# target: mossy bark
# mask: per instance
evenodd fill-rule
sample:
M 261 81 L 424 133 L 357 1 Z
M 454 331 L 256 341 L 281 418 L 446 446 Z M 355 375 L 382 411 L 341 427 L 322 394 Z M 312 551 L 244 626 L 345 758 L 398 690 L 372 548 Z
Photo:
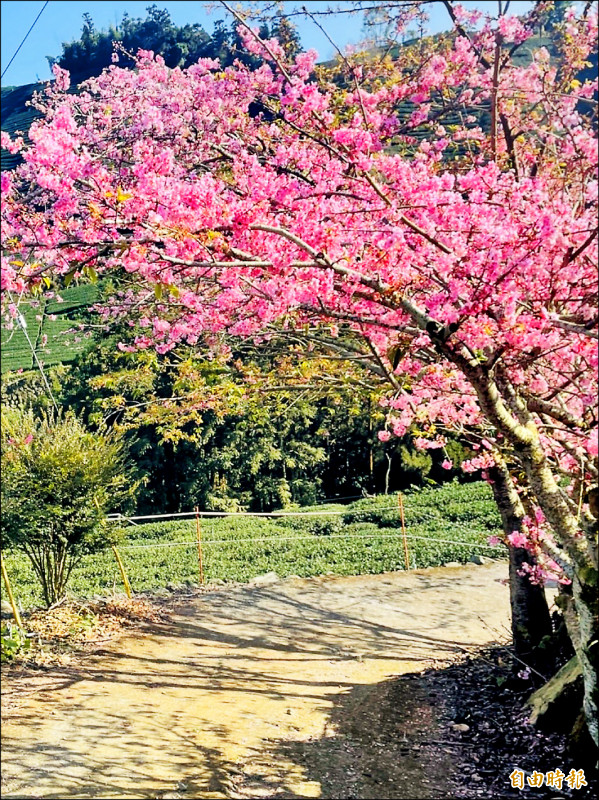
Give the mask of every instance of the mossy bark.
M 582 671 L 576 655 L 564 665 L 550 680 L 532 694 L 527 701 L 527 705 L 531 710 L 530 723 L 544 730 L 560 730 L 564 732 L 569 732 L 574 724 L 581 709 L 583 689 L 582 678 Z
M 492 371 L 485 365 L 452 352 L 451 356 L 467 376 L 476 392 L 482 409 L 487 419 L 510 446 L 513 454 L 522 467 L 535 502 L 542 511 L 555 537 L 557 546 L 547 542 L 542 545 L 551 549 L 550 556 L 560 564 L 572 581 L 572 601 L 570 611 L 565 617 L 572 643 L 582 669 L 584 685 L 584 698 L 583 705 L 588 729 L 596 747 L 599 747 L 598 694 L 597 674 L 599 663 L 598 653 L 599 623 L 597 588 L 597 543 L 596 520 L 594 525 L 576 510 L 576 506 L 559 486 L 541 441 L 538 424 L 526 401 L 498 366 Z
M 522 572 L 524 565 L 534 566 L 536 560 L 526 549 L 509 546 L 509 568 L 511 619 L 513 642 L 516 655 L 526 663 L 537 668 L 545 667 L 546 653 L 540 652 L 538 648 L 543 639 L 551 635 L 552 630 L 550 614 L 543 586 L 532 584 L 527 575 Z M 503 530 L 506 535 L 520 530 L 525 512 L 506 465 L 500 461 L 491 472 L 493 494 L 501 516 Z

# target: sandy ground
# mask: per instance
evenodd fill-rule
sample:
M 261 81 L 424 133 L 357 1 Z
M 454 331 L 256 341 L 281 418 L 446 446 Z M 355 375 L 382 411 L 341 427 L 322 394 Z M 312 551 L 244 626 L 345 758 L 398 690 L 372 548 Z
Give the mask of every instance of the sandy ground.
M 473 648 L 507 638 L 509 622 L 507 563 L 492 563 L 369 576 L 290 579 L 266 586 L 248 586 L 175 600 L 170 621 L 124 637 L 74 666 L 49 673 L 31 689 L 31 678 L 9 677 L 4 683 L 5 696 L 18 702 L 2 728 L 2 796 L 8 798 L 249 798 L 269 797 L 426 798 L 451 796 L 452 748 L 436 745 L 435 699 L 420 696 L 417 680 L 389 681 L 392 677 L 451 662 Z M 416 734 L 424 746 L 407 747 Z

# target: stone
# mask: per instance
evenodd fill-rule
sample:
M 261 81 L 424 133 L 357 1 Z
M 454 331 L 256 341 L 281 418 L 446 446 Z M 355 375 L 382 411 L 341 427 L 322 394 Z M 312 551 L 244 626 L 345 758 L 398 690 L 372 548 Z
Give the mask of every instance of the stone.
M 12 617 L 12 608 L 9 602 L 2 600 L 1 603 L 1 614 L 2 618 Z
M 482 565 L 490 562 L 491 561 L 487 558 L 483 556 L 476 554 L 474 554 L 470 556 L 469 561 L 474 564 L 478 565 Z
M 470 730 L 470 726 L 464 723 L 457 723 L 453 722 L 455 723 L 451 723 L 451 727 L 455 730 L 459 732 L 464 732 L 464 733 Z
M 582 671 L 577 657 L 575 656 L 564 665 L 549 681 L 531 695 L 526 704 L 531 710 L 530 723 L 544 730 L 558 730 L 566 732 L 571 729 L 582 706 L 583 690 Z
M 257 576 L 250 581 L 250 584 L 254 586 L 266 586 L 271 585 L 277 583 L 281 580 L 276 572 L 271 571 L 262 575 Z
M 447 562 L 443 565 L 446 567 L 459 567 L 463 566 L 460 562 L 454 561 L 449 561 L 451 562 Z

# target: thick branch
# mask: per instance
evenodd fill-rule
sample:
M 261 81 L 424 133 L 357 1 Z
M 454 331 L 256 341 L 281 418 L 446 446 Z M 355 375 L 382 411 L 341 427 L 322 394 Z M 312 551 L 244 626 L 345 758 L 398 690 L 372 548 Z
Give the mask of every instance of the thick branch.
M 540 414 L 544 414 L 553 419 L 563 423 L 569 427 L 584 429 L 588 427 L 584 419 L 576 417 L 564 410 L 556 407 L 555 405 L 540 398 L 534 397 L 521 389 L 521 393 L 525 398 L 528 409 L 532 412 Z

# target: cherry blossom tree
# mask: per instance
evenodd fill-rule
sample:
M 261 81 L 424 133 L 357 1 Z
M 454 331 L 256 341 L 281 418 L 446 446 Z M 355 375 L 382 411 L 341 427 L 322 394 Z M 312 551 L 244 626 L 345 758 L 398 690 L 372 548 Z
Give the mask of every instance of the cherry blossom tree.
M 446 1 L 454 32 L 402 50 L 396 60 L 348 56 L 341 60 L 343 81 L 319 80 L 313 51 L 290 58 L 275 40 L 266 41 L 235 11 L 247 50 L 263 60 L 258 69 L 203 60 L 185 70 L 169 69 L 151 53 L 140 51 L 135 72 L 114 66 L 68 95 L 69 76 L 55 66 L 55 83 L 38 102 L 45 116 L 30 127 L 30 145 L 3 135 L 2 146 L 21 153 L 25 162 L 12 174 L 2 174 L 2 289 L 8 316 L 15 315 L 20 294 L 44 289 L 44 282 L 106 272 L 131 276 L 130 288 L 101 313 L 136 316 L 145 332 L 135 346 L 163 351 L 221 333 L 254 339 L 316 323 L 334 338 L 341 330 L 360 334 L 391 382 L 386 435 L 413 434 L 421 447 L 443 447 L 443 431 L 478 431 L 478 456 L 463 466 L 493 480 L 512 546 L 535 553 L 534 580 L 551 573 L 567 585 L 565 618 L 584 673 L 587 726 L 597 743 L 597 524 L 585 499 L 597 478 L 597 152 L 596 81 L 579 81 L 597 39 L 596 8 L 569 9 L 556 33 L 557 59 L 539 47 L 525 64 L 513 61 L 548 5 L 539 1 L 527 17 L 486 18 Z

